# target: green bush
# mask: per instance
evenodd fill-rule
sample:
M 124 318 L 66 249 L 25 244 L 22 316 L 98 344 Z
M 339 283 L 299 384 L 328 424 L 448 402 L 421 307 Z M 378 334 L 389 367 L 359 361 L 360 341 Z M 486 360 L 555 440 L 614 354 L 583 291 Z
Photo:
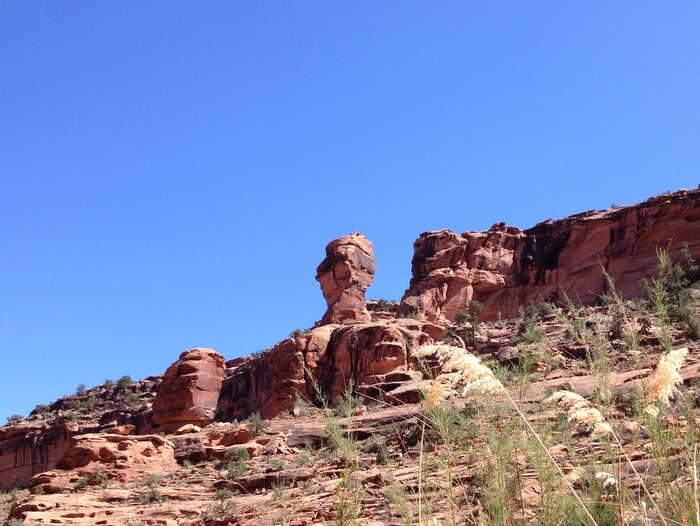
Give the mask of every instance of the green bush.
M 121 401 L 128 406 L 130 410 L 137 410 L 140 406 L 140 400 L 139 396 L 135 393 L 131 391 L 125 391 L 121 397 Z
M 248 420 L 248 429 L 255 435 L 259 435 L 269 426 L 269 422 L 265 421 L 260 414 L 258 410 L 257 412 L 251 414 Z
M 133 383 L 132 378 L 128 375 L 124 375 L 124 376 L 120 378 L 117 382 L 118 389 L 125 390 Z
M 389 312 L 391 309 L 390 303 L 385 299 L 384 298 L 380 298 L 376 303 L 376 310 L 382 312 Z
M 226 471 L 225 478 L 229 479 L 233 479 L 243 475 L 247 472 L 247 468 L 246 461 L 250 459 L 247 449 L 243 448 L 234 448 L 227 450 L 224 456 L 224 461 L 220 464 L 220 468 Z
M 657 276 L 651 279 L 651 283 L 645 279 L 640 280 L 640 285 L 647 307 L 659 316 L 663 333 L 661 338 L 668 340 L 667 326 L 674 322 L 690 339 L 700 339 L 700 321 L 697 315 L 698 307 L 691 294 L 694 285 L 700 281 L 700 268 L 692 257 L 686 244 L 681 250 L 678 260 L 674 263 L 663 249 L 656 249 L 659 261 L 657 265 Z
M 32 414 L 38 414 L 45 415 L 52 412 L 52 411 L 49 405 L 43 404 L 38 404 L 32 412 Z
M 541 334 L 538 328 L 533 326 L 529 327 L 520 335 L 523 342 L 526 343 L 534 343 L 540 340 Z

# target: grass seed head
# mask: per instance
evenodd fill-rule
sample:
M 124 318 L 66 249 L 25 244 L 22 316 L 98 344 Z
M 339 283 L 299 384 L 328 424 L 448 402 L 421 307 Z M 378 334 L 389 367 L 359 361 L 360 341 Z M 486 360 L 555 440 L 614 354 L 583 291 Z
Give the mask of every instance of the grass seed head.
M 679 373 L 679 371 L 688 352 L 688 348 L 681 348 L 673 350 L 661 357 L 656 371 L 650 380 L 649 385 L 648 403 L 645 408 L 645 412 L 653 416 L 658 416 L 658 408 L 651 404 L 655 402 L 668 406 L 673 395 L 677 390 L 676 385 L 682 383 L 682 379 Z
M 433 407 L 449 397 L 470 393 L 493 394 L 502 392 L 503 387 L 489 368 L 482 364 L 478 358 L 459 347 L 443 345 L 427 345 L 419 348 L 415 353 L 416 357 L 436 357 L 441 366 L 441 372 L 434 381 L 433 385 L 426 395 L 426 406 Z
M 612 433 L 612 429 L 605 421 L 601 413 L 589 402 L 584 398 L 578 394 L 570 391 L 557 391 L 544 400 L 548 403 L 554 403 L 560 408 L 567 411 L 568 421 L 573 424 L 588 431 L 592 436 L 596 438 L 608 435 Z

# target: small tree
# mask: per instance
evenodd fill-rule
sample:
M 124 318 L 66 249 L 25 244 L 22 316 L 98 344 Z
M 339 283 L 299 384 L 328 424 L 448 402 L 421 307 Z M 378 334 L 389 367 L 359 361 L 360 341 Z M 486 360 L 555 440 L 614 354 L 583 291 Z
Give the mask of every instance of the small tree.
M 128 375 L 124 375 L 124 376 L 120 378 L 117 382 L 117 384 L 118 388 L 122 390 L 126 390 L 133 382 L 130 376 Z

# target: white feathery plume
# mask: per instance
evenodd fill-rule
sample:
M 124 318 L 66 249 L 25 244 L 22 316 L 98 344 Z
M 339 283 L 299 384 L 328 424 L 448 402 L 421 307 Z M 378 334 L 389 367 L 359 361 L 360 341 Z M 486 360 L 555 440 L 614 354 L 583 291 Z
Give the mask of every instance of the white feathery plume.
M 444 345 L 425 345 L 415 351 L 415 356 L 420 358 L 429 356 L 437 358 L 441 368 L 441 373 L 435 378 L 433 386 L 428 392 L 426 398 L 426 406 L 431 408 L 447 398 L 458 395 L 464 396 L 468 393 L 481 393 L 492 394 L 503 391 L 503 387 L 489 368 L 482 364 L 478 358 L 459 347 Z
M 644 410 L 647 413 L 653 416 L 658 416 L 658 408 L 652 404 L 658 402 L 669 407 L 673 394 L 678 391 L 676 385 L 682 383 L 682 379 L 679 373 L 681 367 L 688 352 L 688 348 L 680 348 L 671 351 L 660 358 L 657 369 L 651 378 L 649 384 L 648 402 Z
M 568 421 L 588 431 L 595 437 L 601 437 L 612 433 L 612 428 L 607 424 L 599 411 L 589 402 L 579 394 L 569 391 L 562 390 L 554 393 L 545 400 L 548 403 L 554 403 L 559 407 L 567 411 Z

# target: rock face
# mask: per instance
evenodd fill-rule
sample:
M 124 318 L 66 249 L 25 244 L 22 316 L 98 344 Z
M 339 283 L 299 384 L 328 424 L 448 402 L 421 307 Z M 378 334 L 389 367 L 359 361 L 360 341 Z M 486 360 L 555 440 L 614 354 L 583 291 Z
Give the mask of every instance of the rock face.
M 321 320 L 321 325 L 340 323 L 349 320 L 368 323 L 372 318 L 366 308 L 365 291 L 373 283 L 376 266 L 371 242 L 363 235 L 356 232 L 332 241 L 326 248 L 326 257 L 317 269 L 316 280 L 320 283 L 323 294 L 329 308 Z
M 657 248 L 666 250 L 674 261 L 685 243 L 695 259 L 700 258 L 700 190 L 682 191 L 657 196 L 637 205 L 616 208 L 600 212 L 592 211 L 553 221 L 549 220 L 525 231 L 500 223 L 485 232 L 468 232 L 460 235 L 447 230 L 423 233 L 415 242 L 410 286 L 403 296 L 399 312 L 407 313 L 414 312 L 438 323 L 454 316 L 457 311 L 466 307 L 472 299 L 484 304 L 481 320 L 493 320 L 501 313 L 505 317 L 516 315 L 520 306 L 526 305 L 531 301 L 562 300 L 567 296 L 575 302 L 592 305 L 607 289 L 603 268 L 613 279 L 618 293 L 627 298 L 638 296 L 638 282 L 653 275 L 658 261 Z
M 409 319 L 399 319 L 389 321 L 347 326 L 327 325 L 315 328 L 298 337 L 284 340 L 263 355 L 234 361 L 222 385 L 217 417 L 224 421 L 245 418 L 257 410 L 263 418 L 269 418 L 283 411 L 293 409 L 297 396 L 312 401 L 317 395 L 311 376 L 316 379 L 323 393 L 332 400 L 347 389 L 352 380 L 357 391 L 362 393 L 373 387 L 375 395 L 386 390 L 387 398 L 391 398 L 390 391 L 411 380 L 412 359 L 411 349 L 442 336 L 443 329 L 430 323 Z
M 172 443 L 157 435 L 126 436 L 117 434 L 94 434 L 77 435 L 70 440 L 68 449 L 56 464 L 56 469 L 66 471 L 79 469 L 88 472 L 98 469 L 107 470 L 111 479 L 130 480 L 136 478 L 146 472 L 152 471 L 154 466 L 161 470 L 166 469 L 172 469 L 175 465 L 174 448 Z
M 69 438 L 79 430 L 79 425 L 74 422 L 65 422 L 50 424 L 42 422 L 25 422 L 20 425 L 6 426 L 0 429 L 0 491 L 9 491 L 14 483 L 24 486 L 28 484 L 31 477 L 40 472 L 52 469 L 60 457 L 67 451 Z
M 150 406 L 160 379 L 155 376 L 129 385 L 108 387 L 104 386 L 94 388 L 81 395 L 62 398 L 45 407 L 45 412 L 32 414 L 29 418 L 0 427 L 0 491 L 8 491 L 15 483 L 25 487 L 34 475 L 55 468 L 57 462 L 67 450 L 72 436 L 98 430 L 115 430 L 120 425 L 127 425 L 137 433 L 145 433 L 150 431 Z M 122 401 L 129 394 L 138 401 L 129 406 Z
M 169 367 L 165 373 L 154 402 L 152 419 L 154 424 L 173 430 L 185 424 L 206 424 L 212 421 L 216 409 L 225 368 L 223 357 L 214 350 L 202 348 L 196 348 L 182 353 L 177 361 Z

